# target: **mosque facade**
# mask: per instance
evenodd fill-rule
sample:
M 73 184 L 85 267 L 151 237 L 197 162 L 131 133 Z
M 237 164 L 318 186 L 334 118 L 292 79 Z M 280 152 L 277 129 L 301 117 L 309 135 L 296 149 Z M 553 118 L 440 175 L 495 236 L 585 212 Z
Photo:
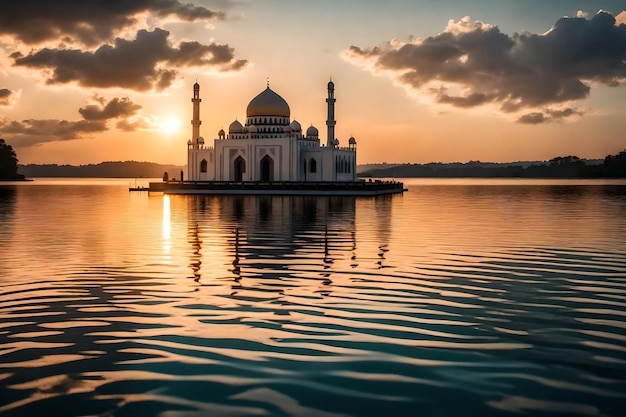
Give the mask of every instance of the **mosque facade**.
M 220 130 L 211 145 L 200 134 L 200 85 L 196 82 L 193 87 L 193 104 L 192 137 L 188 142 L 188 181 L 277 182 L 344 182 L 357 181 L 356 172 L 356 141 L 353 136 L 349 138 L 347 147 L 339 147 L 339 140 L 335 137 L 334 92 L 334 84 L 331 80 L 328 84 L 326 134 L 326 144 L 321 143 L 318 129 L 311 125 L 304 132 L 299 122 L 291 117 L 290 107 L 284 99 L 270 88 L 268 81 L 266 89 L 251 100 L 247 106 L 245 125 L 236 120 L 231 123 L 227 132 Z

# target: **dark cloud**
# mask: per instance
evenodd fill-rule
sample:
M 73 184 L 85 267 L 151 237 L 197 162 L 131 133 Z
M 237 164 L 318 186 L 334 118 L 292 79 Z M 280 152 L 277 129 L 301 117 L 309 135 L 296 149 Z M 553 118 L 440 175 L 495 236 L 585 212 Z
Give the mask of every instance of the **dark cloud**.
M 539 124 L 545 122 L 546 120 L 544 113 L 540 112 L 531 112 L 520 117 L 518 120 L 519 123 L 528 124 Z
M 566 109 L 559 110 L 547 109 L 541 112 L 533 112 L 523 115 L 516 121 L 524 124 L 539 124 L 549 122 L 559 122 L 569 117 L 576 116 L 581 116 L 584 114 L 582 112 L 572 108 L 564 108 Z
M 136 24 L 141 14 L 148 14 L 158 17 L 174 17 L 184 21 L 206 21 L 224 18 L 224 13 L 177 0 L 53 0 L 22 0 L 3 2 L 0 17 L 0 34 L 8 34 L 27 44 L 35 44 L 43 41 L 63 39 L 76 40 L 88 45 L 95 45 L 112 39 L 117 31 Z
M 11 105 L 15 94 L 14 93 L 14 92 L 6 88 L 2 88 L 1 90 L 0 88 L 0 106 L 6 106 Z
M 134 103 L 127 97 L 121 98 L 113 98 L 108 103 L 104 103 L 102 98 L 97 97 L 98 104 L 90 104 L 78 110 L 85 120 L 105 120 L 117 118 L 124 118 L 134 116 L 141 108 L 141 106 Z
M 498 105 L 503 112 L 518 112 L 524 109 L 542 110 L 524 115 L 518 121 L 525 123 L 540 123 L 551 120 L 560 120 L 567 116 L 540 109 L 550 106 L 564 106 L 573 101 L 588 98 L 593 82 L 614 86 L 626 79 L 626 25 L 617 24 L 614 16 L 606 12 L 600 12 L 590 20 L 582 17 L 560 19 L 546 34 L 521 33 L 510 36 L 501 32 L 497 27 L 465 18 L 457 22 L 450 21 L 445 31 L 438 35 L 406 43 L 393 41 L 381 46 L 363 49 L 352 45 L 345 53 L 346 58 L 373 71 L 389 74 L 400 83 L 415 91 L 430 95 L 439 103 L 465 108 L 475 107 L 491 103 Z
M 27 119 L 20 121 L 0 121 L 0 132 L 7 137 L 11 137 L 16 146 L 32 146 L 47 142 L 72 140 L 83 138 L 91 134 L 106 131 L 107 129 L 105 121 L 94 121 L 86 120 L 74 121 L 47 119 L 41 120 Z
M 235 60 L 234 55 L 234 49 L 224 44 L 219 44 L 213 43 L 208 45 L 204 45 L 193 40 L 188 42 L 182 42 L 178 45 L 178 49 L 173 50 L 168 62 L 173 65 L 182 66 L 225 66 L 230 70 L 237 70 L 242 68 L 247 64 L 247 60 Z
M 226 45 L 214 44 L 205 45 L 195 42 L 184 42 L 175 48 L 168 43 L 169 32 L 161 29 L 151 31 L 139 30 L 135 40 L 116 39 L 114 45 L 103 45 L 93 52 L 88 52 L 75 49 L 55 49 L 45 48 L 25 56 L 15 52 L 11 57 L 15 60 L 13 65 L 52 71 L 47 79 L 47 84 L 62 84 L 75 82 L 82 86 L 103 88 L 120 87 L 139 91 L 160 90 L 169 87 L 176 78 L 177 70 L 165 68 L 164 65 L 185 66 L 198 66 L 211 67 L 222 71 L 237 70 L 246 65 L 247 61 L 235 59 L 232 48 Z
M 73 121 L 50 119 L 39 120 L 35 119 L 30 119 L 19 121 L 0 120 L 0 133 L 13 139 L 17 146 L 31 146 L 49 142 L 64 141 L 89 138 L 93 134 L 108 130 L 107 121 L 112 120 L 117 120 L 116 126 L 120 129 L 126 131 L 132 131 L 142 128 L 150 128 L 149 123 L 137 114 L 142 107 L 134 103 L 128 98 L 113 98 L 107 102 L 103 97 L 94 97 L 95 104 L 88 104 L 78 110 L 84 120 Z

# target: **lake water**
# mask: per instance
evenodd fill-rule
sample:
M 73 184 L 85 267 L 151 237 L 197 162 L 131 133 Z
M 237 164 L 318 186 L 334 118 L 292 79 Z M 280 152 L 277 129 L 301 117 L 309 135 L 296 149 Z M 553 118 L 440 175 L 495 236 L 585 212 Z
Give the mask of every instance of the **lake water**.
M 128 192 L 129 180 L 41 179 L 30 183 L 0 184 L 0 416 L 154 416 L 171 417 L 226 416 L 626 416 L 626 181 L 406 180 L 407 194 L 372 198 L 180 196 Z

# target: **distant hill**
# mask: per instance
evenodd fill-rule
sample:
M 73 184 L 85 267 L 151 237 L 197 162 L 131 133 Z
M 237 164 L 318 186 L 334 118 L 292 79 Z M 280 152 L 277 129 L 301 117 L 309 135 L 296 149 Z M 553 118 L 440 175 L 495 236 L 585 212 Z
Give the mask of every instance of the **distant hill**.
M 525 161 L 505 163 L 499 163 L 472 161 L 465 163 L 443 163 L 384 165 L 360 172 L 360 176 L 365 177 L 392 178 L 412 177 L 429 178 L 520 178 L 589 178 L 612 177 L 623 177 L 622 168 L 624 152 L 614 156 L 609 156 L 604 160 L 584 160 L 575 156 L 559 157 L 554 158 L 549 161 Z
M 393 163 L 389 164 L 385 162 L 386 163 L 368 164 L 358 164 L 356 170 L 357 174 L 364 172 L 373 170 L 378 169 L 382 169 L 391 168 L 402 165 L 402 164 L 397 163 L 393 164 Z
M 607 170 L 603 160 L 586 160 L 575 157 L 560 157 L 547 161 L 525 161 L 500 163 L 473 161 L 462 163 L 396 164 L 388 163 L 359 165 L 356 172 L 363 177 L 469 177 L 525 177 L 550 178 L 620 176 L 622 172 L 614 166 L 616 162 L 622 163 L 624 151 L 613 158 L 617 158 Z M 179 179 L 181 171 L 186 172 L 186 166 L 133 161 L 110 161 L 96 164 L 80 165 L 34 164 L 18 165 L 18 172 L 28 178 L 39 177 L 80 177 L 103 178 L 161 178 L 166 171 L 170 179 Z
M 97 164 L 92 164 L 76 166 L 72 165 L 42 164 L 30 164 L 18 166 L 18 172 L 27 177 L 80 177 L 103 178 L 161 178 L 166 170 L 170 178 L 180 178 L 180 174 L 181 170 L 186 171 L 185 166 L 160 164 L 149 162 L 127 161 L 118 161 L 116 162 L 104 162 Z

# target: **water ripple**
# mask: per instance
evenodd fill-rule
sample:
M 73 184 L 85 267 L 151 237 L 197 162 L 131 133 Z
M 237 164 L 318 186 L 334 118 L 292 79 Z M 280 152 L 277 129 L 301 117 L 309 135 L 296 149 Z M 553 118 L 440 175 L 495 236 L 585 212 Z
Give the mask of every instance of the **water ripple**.
M 2 416 L 43 415 L 156 416 L 316 416 L 320 417 L 398 415 L 582 415 L 619 417 L 626 408 L 626 241 L 622 232 L 626 225 L 626 190 L 608 187 L 558 188 L 540 185 L 415 185 L 403 196 L 368 199 L 339 198 L 159 196 L 128 194 L 125 186 L 78 184 L 70 186 L 20 187 L 6 204 L 0 250 L 0 408 Z M 49 216 L 41 216 L 33 207 L 50 206 Z

